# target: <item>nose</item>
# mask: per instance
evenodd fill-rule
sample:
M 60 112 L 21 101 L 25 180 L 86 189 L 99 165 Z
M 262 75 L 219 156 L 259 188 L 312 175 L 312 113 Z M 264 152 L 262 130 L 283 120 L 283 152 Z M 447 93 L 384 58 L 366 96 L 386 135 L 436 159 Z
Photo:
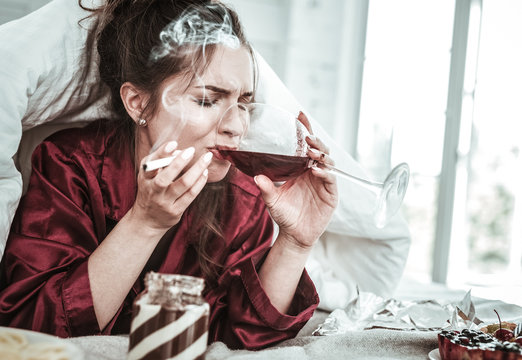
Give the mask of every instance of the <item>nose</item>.
M 224 114 L 220 122 L 218 130 L 220 135 L 222 135 L 238 143 L 239 141 L 247 131 L 249 121 L 248 116 L 248 111 L 246 111 L 245 107 L 239 104 L 235 104 L 228 108 Z

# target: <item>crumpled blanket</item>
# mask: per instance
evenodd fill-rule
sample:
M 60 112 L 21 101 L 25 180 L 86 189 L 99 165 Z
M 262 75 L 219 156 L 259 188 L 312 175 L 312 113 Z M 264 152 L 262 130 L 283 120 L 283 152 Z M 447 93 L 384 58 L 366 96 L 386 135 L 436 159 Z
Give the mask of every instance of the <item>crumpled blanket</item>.
M 437 347 L 437 338 L 435 332 L 409 332 L 379 329 L 374 330 L 356 331 L 344 335 L 326 336 L 302 336 L 288 340 L 270 348 L 258 351 L 236 350 L 231 350 L 223 342 L 216 342 L 210 345 L 205 354 L 204 360 L 219 360 L 230 359 L 234 360 L 259 359 L 282 360 L 325 359 L 426 359 L 429 352 Z M 89 336 L 68 339 L 73 343 L 84 349 L 86 356 L 84 360 L 106 360 L 125 359 L 128 345 L 128 336 Z
M 356 331 L 344 335 L 326 336 L 321 337 L 313 336 L 298 337 L 284 342 L 271 348 L 260 351 L 232 350 L 228 349 L 225 344 L 218 342 L 211 344 L 205 355 L 205 360 L 213 360 L 230 359 L 234 360 L 259 359 L 282 360 L 325 359 L 426 359 L 429 352 L 438 347 L 436 332 L 409 332 L 379 329 L 374 330 Z

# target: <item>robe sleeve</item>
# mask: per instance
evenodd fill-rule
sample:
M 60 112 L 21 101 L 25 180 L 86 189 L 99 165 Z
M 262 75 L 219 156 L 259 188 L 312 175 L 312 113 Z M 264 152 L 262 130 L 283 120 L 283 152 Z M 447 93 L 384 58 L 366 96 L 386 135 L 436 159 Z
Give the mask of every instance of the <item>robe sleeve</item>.
M 0 276 L 0 324 L 29 329 L 66 337 L 100 333 L 94 310 L 87 268 L 88 257 L 99 244 L 99 239 L 104 237 L 105 223 L 101 194 L 95 174 L 88 165 L 87 157 L 70 155 L 75 149 L 62 150 L 50 142 L 43 142 L 35 151 L 32 159 L 33 165 L 29 190 L 19 206 L 8 240 L 6 251 L 2 260 Z
M 227 259 L 228 266 L 218 281 L 218 285 L 206 294 L 206 298 L 210 305 L 211 311 L 210 318 L 209 341 L 222 341 L 232 348 L 261 349 L 287 339 L 295 337 L 299 331 L 311 317 L 319 302 L 318 295 L 312 282 L 305 270 L 302 275 L 290 307 L 289 314 L 282 314 L 272 305 L 260 282 L 258 271 L 270 247 L 273 230 L 272 222 L 267 212 L 263 201 L 260 197 L 250 212 L 245 214 L 250 220 L 247 229 L 243 228 L 240 237 L 241 247 L 236 251 L 231 252 Z

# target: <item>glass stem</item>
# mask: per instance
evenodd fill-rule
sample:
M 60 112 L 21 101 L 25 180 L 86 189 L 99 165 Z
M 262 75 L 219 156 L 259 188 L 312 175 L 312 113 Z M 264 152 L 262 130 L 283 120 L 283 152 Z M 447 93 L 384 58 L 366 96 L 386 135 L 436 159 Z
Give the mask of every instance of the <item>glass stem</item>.
M 309 166 L 311 168 L 317 168 L 325 170 L 325 169 L 334 174 L 342 177 L 355 183 L 356 183 L 378 195 L 379 195 L 383 185 L 382 183 L 374 182 L 357 177 L 334 167 L 334 166 L 318 162 L 319 161 L 310 159 Z

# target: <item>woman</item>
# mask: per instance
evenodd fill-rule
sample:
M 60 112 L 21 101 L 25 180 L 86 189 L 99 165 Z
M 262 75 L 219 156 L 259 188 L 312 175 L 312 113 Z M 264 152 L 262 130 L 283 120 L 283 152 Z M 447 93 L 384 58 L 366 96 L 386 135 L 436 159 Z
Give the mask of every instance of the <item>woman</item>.
M 102 28 L 97 36 L 101 78 L 111 89 L 114 120 L 101 120 L 81 129 L 65 130 L 50 137 L 35 150 L 29 189 L 18 209 L 1 265 L 0 320 L 2 324 L 51 333 L 64 337 L 97 334 L 129 333 L 132 301 L 143 288 L 143 275 L 150 270 L 205 277 L 207 285 L 204 296 L 211 306 L 209 342 L 219 340 L 234 348 L 261 348 L 295 335 L 311 316 L 319 300 L 314 287 L 304 270 L 304 264 L 313 245 L 326 227 L 337 202 L 335 178 L 316 168 L 278 188 L 264 175 L 252 179 L 230 168 L 230 163 L 214 157 L 212 151 L 217 147 L 235 148 L 243 126 L 234 116 L 218 121 L 224 111 L 235 104 L 253 102 L 255 90 L 254 59 L 234 11 L 210 1 L 154 0 L 110 0 L 105 7 L 96 10 Z M 324 144 L 312 137 L 307 139 L 310 158 L 330 163 Z M 167 167 L 153 171 L 145 171 L 143 166 L 148 160 L 177 155 Z M 279 226 L 279 233 L 272 247 L 272 222 L 270 215 Z

